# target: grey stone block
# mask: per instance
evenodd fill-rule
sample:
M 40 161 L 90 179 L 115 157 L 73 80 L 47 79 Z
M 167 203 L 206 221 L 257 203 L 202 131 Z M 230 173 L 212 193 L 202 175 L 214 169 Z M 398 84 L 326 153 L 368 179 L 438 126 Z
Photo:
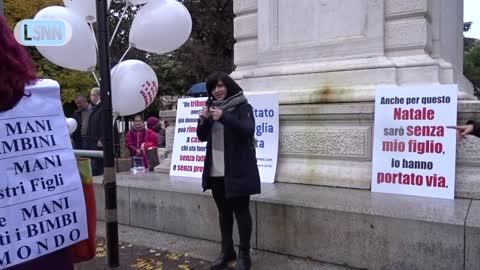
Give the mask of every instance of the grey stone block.
M 220 234 L 218 222 L 218 212 L 210 192 L 203 193 L 198 179 L 167 177 L 161 177 L 157 174 L 146 174 L 143 179 L 139 178 L 137 182 L 129 181 L 130 189 L 130 215 L 131 226 L 139 227 L 192 237 L 216 241 L 220 241 Z M 256 247 L 256 211 L 254 201 L 250 206 L 253 222 L 253 228 L 251 244 L 252 249 Z M 234 240 L 238 245 L 238 234 L 236 222 L 234 223 Z M 126 179 L 120 178 L 120 182 Z
M 446 200 L 373 193 L 366 191 L 292 185 L 280 185 L 279 189 L 258 198 L 257 205 L 258 223 L 257 244 L 259 249 L 314 259 L 320 261 L 359 268 L 376 269 L 464 269 L 464 224 L 469 204 L 468 200 Z
M 480 270 L 480 201 L 472 201 L 468 215 L 466 225 L 465 232 L 466 230 L 465 243 L 466 248 L 465 251 L 465 270 Z
M 130 243 L 137 246 L 146 247 L 156 250 L 166 250 L 178 254 L 188 254 L 188 257 L 199 259 L 211 262 L 218 256 L 220 248 L 220 244 L 214 242 L 165 233 L 144 229 L 119 225 L 119 238 L 122 243 Z M 353 270 L 355 269 L 332 265 L 319 262 L 270 253 L 257 250 L 251 251 L 252 263 L 252 269 L 259 270 L 328 270 Z M 106 235 L 104 222 L 97 222 L 97 234 L 104 237 Z M 209 269 L 205 267 L 199 269 Z

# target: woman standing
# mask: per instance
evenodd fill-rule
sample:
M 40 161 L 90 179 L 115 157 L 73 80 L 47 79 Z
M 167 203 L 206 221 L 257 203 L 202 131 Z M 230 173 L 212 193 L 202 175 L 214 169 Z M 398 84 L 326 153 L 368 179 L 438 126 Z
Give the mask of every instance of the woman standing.
M 30 95 L 35 95 L 35 91 L 40 91 L 43 89 L 35 87 L 38 82 L 35 65 L 27 51 L 16 41 L 12 32 L 8 26 L 4 17 L 0 15 L 0 113 L 8 111 L 12 109 L 24 98 L 29 98 Z M 8 268 L 10 270 L 27 270 L 46 269 L 73 270 L 73 264 L 67 247 L 27 262 Z M 31 93 L 27 93 L 25 89 L 28 85 Z M 0 179 L 0 181 L 7 181 L 4 179 Z M 39 104 L 40 107 L 46 104 Z
M 145 169 L 149 167 L 146 155 L 146 150 L 150 147 L 156 147 L 158 142 L 158 135 L 154 131 L 145 128 L 145 124 L 142 115 L 135 115 L 134 120 L 134 124 L 131 130 L 128 131 L 126 138 L 126 144 L 130 152 L 130 156 L 133 157 L 138 156 L 143 158 L 144 165 Z
M 240 238 L 239 253 L 236 268 L 238 270 L 250 269 L 251 261 L 249 252 L 252 229 L 252 220 L 249 208 L 250 195 L 261 193 L 260 180 L 257 164 L 254 133 L 255 123 L 252 107 L 244 96 L 241 88 L 227 74 L 220 72 L 215 72 L 208 77 L 207 82 L 208 99 L 210 104 L 201 111 L 197 130 L 197 136 L 202 141 L 207 141 L 207 150 L 202 181 L 203 190 L 211 189 L 218 210 L 222 244 L 221 254 L 212 264 L 211 269 L 222 269 L 236 259 L 232 237 L 233 229 L 233 214 L 237 221 Z

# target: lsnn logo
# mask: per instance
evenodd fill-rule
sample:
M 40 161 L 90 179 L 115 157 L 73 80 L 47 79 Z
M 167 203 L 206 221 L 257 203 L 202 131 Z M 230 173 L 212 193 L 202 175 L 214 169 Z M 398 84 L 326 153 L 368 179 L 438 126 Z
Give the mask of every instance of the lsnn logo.
M 15 27 L 14 34 L 17 41 L 24 46 L 62 46 L 68 43 L 72 37 L 72 28 L 70 24 L 63 20 L 31 19 L 27 19 L 19 22 Z

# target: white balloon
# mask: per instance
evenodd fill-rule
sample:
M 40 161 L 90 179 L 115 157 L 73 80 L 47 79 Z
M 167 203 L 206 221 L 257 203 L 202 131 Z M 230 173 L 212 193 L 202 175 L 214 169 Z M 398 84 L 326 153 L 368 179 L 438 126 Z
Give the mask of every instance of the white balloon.
M 190 13 L 184 5 L 177 1 L 173 0 L 158 0 L 149 2 L 141 8 L 140 12 L 136 16 L 133 21 L 130 31 L 129 40 L 133 47 L 146 51 L 159 54 L 171 52 L 184 44 L 188 39 L 191 33 L 192 27 L 192 21 Z
M 71 10 L 67 8 L 59 6 L 51 6 L 41 10 L 35 15 L 34 19 L 54 19 L 67 21 L 72 26 L 72 38 L 68 43 L 62 46 L 38 46 L 36 47 L 43 56 L 56 65 L 75 70 L 84 71 L 92 70 L 96 66 L 97 60 L 97 53 L 95 44 L 94 35 L 83 18 L 76 14 Z
M 66 118 L 66 123 L 68 128 L 69 134 L 72 134 L 76 130 L 78 126 L 77 121 L 73 118 Z
M 157 77 L 153 69 L 147 64 L 139 60 L 126 60 L 117 65 L 111 70 L 112 102 L 113 111 L 117 113 L 121 116 L 134 114 L 142 111 L 150 105 L 154 100 L 157 94 L 159 85 Z
M 135 5 L 145 4 L 146 3 L 150 1 L 148 0 L 127 0 L 130 4 Z M 159 1 L 157 0 L 152 0 L 155 1 Z
M 63 0 L 65 6 L 68 8 L 72 9 L 77 14 L 84 18 L 87 22 L 92 23 L 96 21 L 96 1 L 94 0 Z M 111 0 L 107 0 L 107 4 L 109 8 L 110 4 Z

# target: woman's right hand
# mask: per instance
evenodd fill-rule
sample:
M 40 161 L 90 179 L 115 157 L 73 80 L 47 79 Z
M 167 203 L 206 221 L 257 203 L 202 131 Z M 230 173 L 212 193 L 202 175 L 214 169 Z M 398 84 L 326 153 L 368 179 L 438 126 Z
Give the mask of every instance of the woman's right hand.
M 201 117 L 208 118 L 209 114 L 208 109 L 207 107 L 203 107 L 203 108 L 199 113 L 199 117 Z
M 143 155 L 142 154 L 142 150 L 141 149 L 137 149 L 136 151 L 136 155 L 139 156 Z

